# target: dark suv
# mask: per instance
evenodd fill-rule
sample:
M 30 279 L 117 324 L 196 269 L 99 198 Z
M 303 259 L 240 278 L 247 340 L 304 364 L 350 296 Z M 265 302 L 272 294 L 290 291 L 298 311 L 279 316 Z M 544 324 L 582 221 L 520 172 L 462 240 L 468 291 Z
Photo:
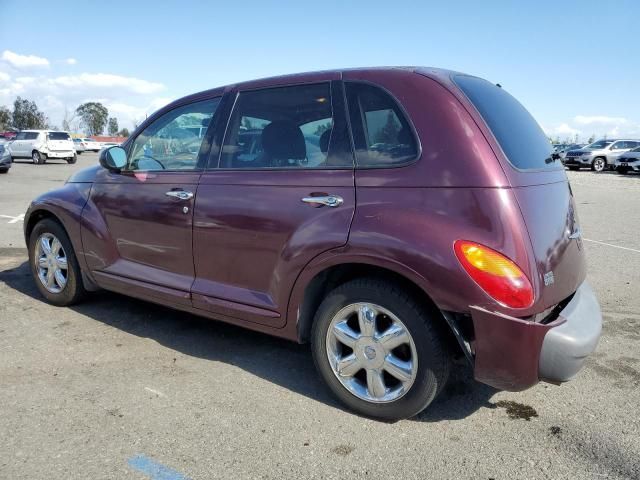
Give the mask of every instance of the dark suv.
M 596 346 L 601 330 L 600 307 L 586 280 L 585 260 L 573 195 L 565 173 L 544 133 L 526 110 L 502 88 L 476 77 L 428 68 L 381 68 L 310 73 L 252 81 L 206 91 L 175 101 L 146 120 L 122 146 L 102 150 L 99 165 L 74 174 L 63 187 L 39 197 L 29 207 L 24 223 L 33 274 L 43 296 L 54 305 L 71 305 L 90 291 L 103 288 L 311 345 L 318 372 L 336 396 L 357 412 L 385 420 L 413 416 L 430 404 L 446 382 L 451 356 L 465 356 L 477 380 L 501 389 L 523 390 L 542 380 L 558 383 L 573 377 Z

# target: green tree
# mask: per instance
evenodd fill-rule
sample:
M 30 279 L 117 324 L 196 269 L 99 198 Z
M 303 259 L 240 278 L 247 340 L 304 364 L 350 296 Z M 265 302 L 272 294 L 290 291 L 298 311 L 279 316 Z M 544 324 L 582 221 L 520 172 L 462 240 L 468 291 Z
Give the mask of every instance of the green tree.
M 42 129 L 47 128 L 48 119 L 44 113 L 39 110 L 35 102 L 18 96 L 14 102 L 14 108 L 12 116 L 13 124 L 14 127 L 20 129 Z
M 130 133 L 128 129 L 127 128 L 123 128 L 118 132 L 118 136 L 125 137 L 129 137 L 130 135 Z
M 590 134 L 592 135 L 588 138 L 587 142 L 590 144 L 594 142 L 595 140 L 595 134 Z
M 88 102 L 79 106 L 76 110 L 76 114 L 81 118 L 88 135 L 98 135 L 103 132 L 108 120 L 108 109 L 98 102 Z
M 331 129 L 332 125 L 331 121 L 327 121 L 326 123 L 322 124 L 319 125 L 316 129 L 314 133 L 315 135 L 319 136 L 326 131 Z
M 389 110 L 387 117 L 386 123 L 376 134 L 374 138 L 374 143 L 392 143 L 396 142 L 397 138 L 400 128 L 400 126 L 394 115 L 393 111 Z
M 110 117 L 108 121 L 108 135 L 113 136 L 117 135 L 118 129 L 119 129 L 118 124 L 117 118 L 113 117 Z
M 0 106 L 0 130 L 2 131 L 6 130 L 12 126 L 12 114 L 9 108 L 5 106 Z

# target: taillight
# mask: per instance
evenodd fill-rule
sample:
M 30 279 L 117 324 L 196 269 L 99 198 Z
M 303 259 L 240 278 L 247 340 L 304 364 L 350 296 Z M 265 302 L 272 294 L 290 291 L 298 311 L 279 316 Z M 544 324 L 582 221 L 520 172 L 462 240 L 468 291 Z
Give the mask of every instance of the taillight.
M 515 263 L 501 254 L 485 246 L 465 240 L 457 240 L 454 245 L 455 254 L 463 267 L 475 282 L 491 297 L 502 304 L 512 308 L 527 308 L 533 303 L 533 289 L 529 280 Z

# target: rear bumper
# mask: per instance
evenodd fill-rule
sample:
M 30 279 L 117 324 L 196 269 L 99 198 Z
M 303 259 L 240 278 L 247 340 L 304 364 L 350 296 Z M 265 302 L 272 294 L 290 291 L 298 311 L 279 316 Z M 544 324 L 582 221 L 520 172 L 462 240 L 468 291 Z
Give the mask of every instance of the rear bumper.
M 541 380 L 557 383 L 568 381 L 575 376 L 582 367 L 587 357 L 595 350 L 600 336 L 602 321 L 600 307 L 591 287 L 585 282 L 580 286 L 571 300 L 554 321 L 547 325 L 519 319 L 476 307 L 471 307 L 475 338 L 473 343 L 474 351 L 474 375 L 477 380 L 503 390 L 518 391 L 531 387 Z

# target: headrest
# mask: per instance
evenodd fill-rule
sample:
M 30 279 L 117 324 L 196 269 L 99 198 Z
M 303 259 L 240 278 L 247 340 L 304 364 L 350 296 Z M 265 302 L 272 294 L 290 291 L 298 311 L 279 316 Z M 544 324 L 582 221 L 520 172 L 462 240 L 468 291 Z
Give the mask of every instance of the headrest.
M 294 123 L 287 121 L 274 121 L 264 128 L 261 135 L 263 149 L 272 159 L 281 160 L 293 159 L 297 160 L 306 158 L 306 147 L 304 137 L 301 130 Z

